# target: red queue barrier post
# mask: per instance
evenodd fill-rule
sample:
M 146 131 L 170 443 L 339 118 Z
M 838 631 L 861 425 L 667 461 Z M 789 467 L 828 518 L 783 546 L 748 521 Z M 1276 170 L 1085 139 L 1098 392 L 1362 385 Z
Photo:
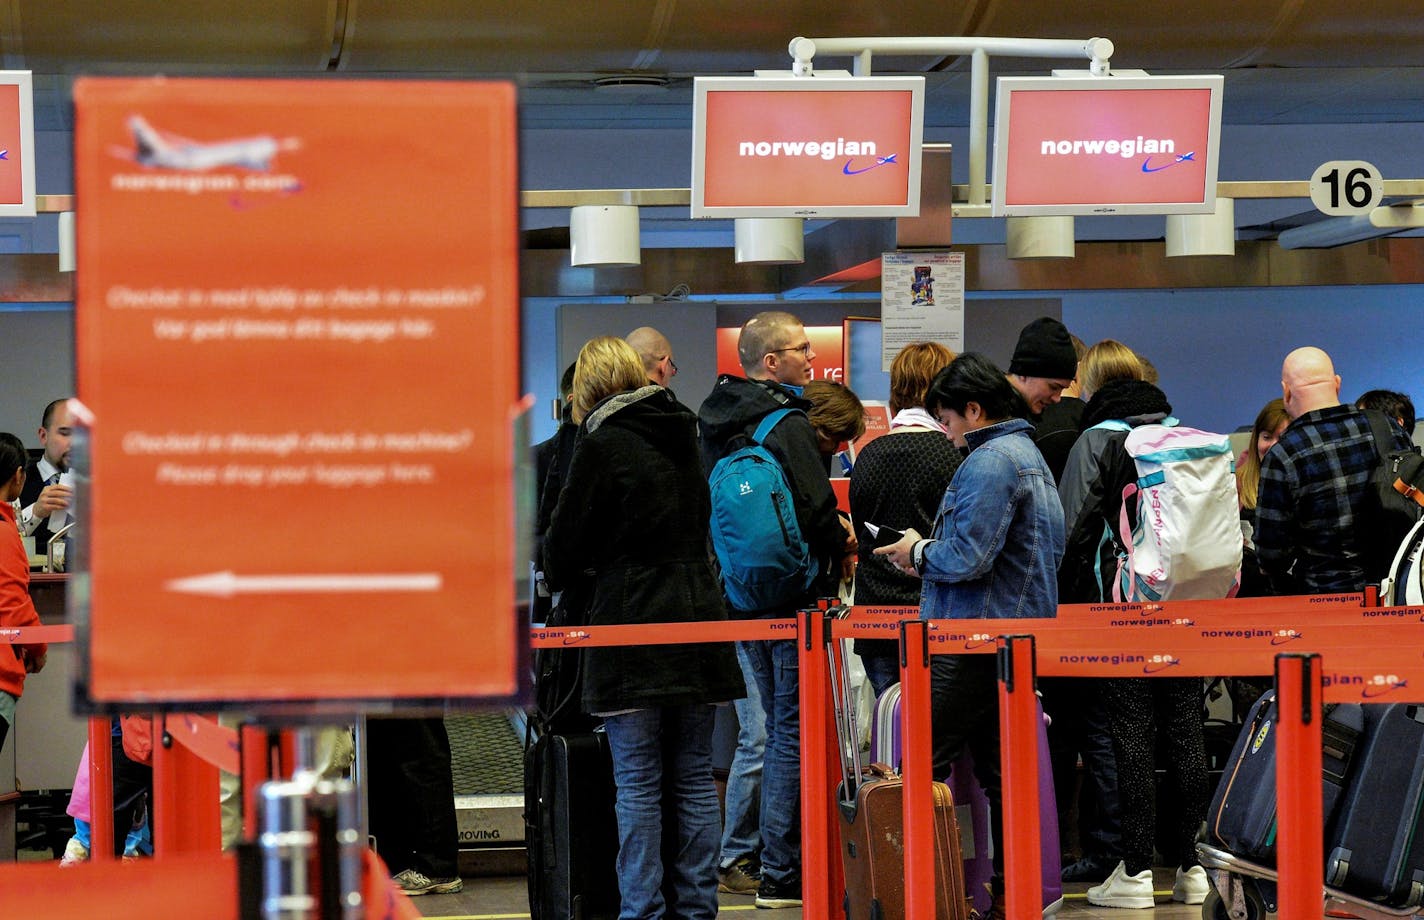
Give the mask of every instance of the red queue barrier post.
M 833 714 L 827 704 L 832 691 L 826 652 L 830 634 L 827 614 L 819 608 L 800 611 L 798 635 L 802 854 L 802 896 L 804 917 L 831 918 L 836 898 L 831 871 L 832 859 L 839 865 L 838 848 L 830 847 L 831 835 L 837 832 L 829 820 L 835 792 L 830 771 L 835 768 L 831 755 L 840 756 L 833 732 Z
M 90 818 L 90 858 L 98 862 L 111 862 L 117 859 L 113 851 L 112 840 L 114 831 L 111 720 L 110 716 L 94 716 L 88 720 L 88 733 L 91 813 Z
M 1323 896 L 1323 806 L 1319 779 L 1322 769 L 1322 739 L 1321 734 L 1323 679 L 1319 654 L 1283 653 L 1275 657 L 1275 679 L 1279 717 L 1276 764 L 1279 887 L 1278 916 L 1283 920 L 1317 920 L 1321 916 Z
M 169 734 L 166 715 L 155 728 L 155 742 L 153 750 L 153 831 L 155 856 L 161 858 L 181 853 L 216 852 L 220 849 L 219 788 L 217 767 L 202 760 L 184 745 L 175 743 Z
M 999 713 L 1001 758 L 1006 914 L 1008 920 L 1038 920 L 1042 913 L 1041 829 L 1039 823 L 1038 731 L 1040 718 L 1035 688 L 1035 643 L 1032 635 L 1003 635 L 996 640 L 999 687 Z
M 841 777 L 841 757 L 834 713 L 828 709 L 826 715 L 829 721 L 827 737 L 834 746 L 823 759 L 824 770 L 831 795 L 827 800 L 827 852 L 829 856 L 827 871 L 829 897 L 833 906 L 845 903 L 846 887 L 843 861 L 840 857 L 841 846 L 839 810 L 835 803 Z M 827 661 L 828 667 L 835 667 L 841 675 L 845 673 L 844 649 L 834 628 L 834 622 L 844 615 L 846 609 L 836 604 L 833 610 L 822 601 L 822 609 L 827 611 L 823 621 L 824 637 L 830 654 Z
M 900 625 L 902 775 L 903 805 L 905 920 L 935 920 L 937 899 L 920 896 L 919 892 L 932 892 L 936 886 L 935 867 L 936 854 L 932 784 L 930 664 L 927 621 L 903 620 Z

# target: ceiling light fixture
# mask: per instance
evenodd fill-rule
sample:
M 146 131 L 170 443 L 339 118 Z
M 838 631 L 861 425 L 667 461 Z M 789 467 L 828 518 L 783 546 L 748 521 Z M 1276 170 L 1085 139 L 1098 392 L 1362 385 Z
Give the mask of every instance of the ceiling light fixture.
M 581 205 L 572 208 L 570 218 L 570 257 L 572 266 L 606 265 L 611 266 L 628 266 L 641 264 L 639 207 L 630 205 Z
M 804 262 L 804 218 L 738 218 L 734 220 L 734 241 L 735 261 L 740 264 L 795 264 Z
M 1166 216 L 1165 248 L 1167 257 L 1198 256 L 1235 256 L 1235 230 L 1234 199 L 1217 197 L 1215 201 L 1215 211 L 1210 214 L 1192 214 L 1170 215 Z
M 1285 230 L 1278 235 L 1277 242 L 1282 249 L 1330 248 L 1391 235 L 1403 231 L 1407 226 L 1377 227 L 1371 220 L 1372 215 L 1363 214 L 1357 216 L 1328 218 Z M 1386 208 L 1375 208 L 1380 212 Z
M 1012 259 L 1060 258 L 1073 258 L 1075 253 L 1074 220 L 1073 216 L 1006 217 L 1006 246 L 1007 256 Z

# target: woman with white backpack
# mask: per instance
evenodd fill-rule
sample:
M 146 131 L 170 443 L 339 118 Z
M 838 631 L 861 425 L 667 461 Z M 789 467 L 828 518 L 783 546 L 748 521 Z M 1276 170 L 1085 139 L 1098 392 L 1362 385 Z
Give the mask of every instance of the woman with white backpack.
M 1084 432 L 1070 454 L 1060 489 L 1069 536 L 1059 579 L 1063 603 L 1153 599 L 1171 593 L 1175 576 L 1190 597 L 1195 592 L 1229 594 L 1240 565 L 1239 529 L 1227 439 L 1177 427 L 1163 391 L 1140 379 L 1115 379 L 1092 393 L 1084 413 Z M 1105 679 L 1101 687 L 1116 756 L 1122 829 L 1122 860 L 1103 884 L 1088 889 L 1088 902 L 1103 907 L 1148 908 L 1153 906 L 1152 860 L 1156 822 L 1154 773 L 1157 730 L 1165 732 L 1169 786 L 1181 815 L 1171 837 L 1175 851 L 1163 855 L 1179 863 L 1172 898 L 1192 905 L 1203 901 L 1210 885 L 1195 855 L 1194 837 L 1207 809 L 1209 792 L 1202 732 L 1202 692 L 1200 678 Z M 1225 543 L 1199 571 L 1172 555 L 1176 548 L 1165 544 L 1188 523 L 1182 520 L 1138 521 L 1140 490 L 1157 490 L 1152 505 L 1170 514 L 1221 516 Z M 1168 442 L 1191 455 L 1221 479 L 1207 495 L 1173 495 L 1170 470 L 1143 477 L 1143 466 L 1172 454 Z M 1235 572 L 1230 569 L 1231 531 L 1235 530 Z M 1214 520 L 1205 522 L 1208 534 L 1220 528 Z

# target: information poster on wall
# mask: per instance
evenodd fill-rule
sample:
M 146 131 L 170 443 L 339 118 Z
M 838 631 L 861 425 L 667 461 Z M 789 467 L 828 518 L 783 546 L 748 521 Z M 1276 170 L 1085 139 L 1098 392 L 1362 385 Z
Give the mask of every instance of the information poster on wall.
M 86 546 L 88 697 L 97 704 L 202 701 L 216 707 L 334 699 L 357 709 L 450 699 L 509 702 L 524 694 L 528 634 L 514 607 L 513 416 L 518 384 L 517 189 L 515 92 L 509 85 L 448 82 L 157 79 L 81 79 L 75 84 L 78 271 L 76 313 L 78 396 L 94 417 L 80 511 Z
M 965 274 L 964 253 L 947 251 L 901 251 L 882 254 L 882 370 L 888 371 L 895 356 L 904 346 L 915 342 L 932 341 L 941 343 L 956 353 L 963 351 Z

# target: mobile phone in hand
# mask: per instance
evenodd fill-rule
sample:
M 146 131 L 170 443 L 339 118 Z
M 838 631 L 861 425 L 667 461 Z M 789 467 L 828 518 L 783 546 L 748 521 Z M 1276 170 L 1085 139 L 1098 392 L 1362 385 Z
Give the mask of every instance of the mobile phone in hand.
M 866 523 L 866 529 L 870 534 L 875 548 L 879 548 L 892 545 L 899 542 L 904 536 L 904 532 L 887 527 Z

